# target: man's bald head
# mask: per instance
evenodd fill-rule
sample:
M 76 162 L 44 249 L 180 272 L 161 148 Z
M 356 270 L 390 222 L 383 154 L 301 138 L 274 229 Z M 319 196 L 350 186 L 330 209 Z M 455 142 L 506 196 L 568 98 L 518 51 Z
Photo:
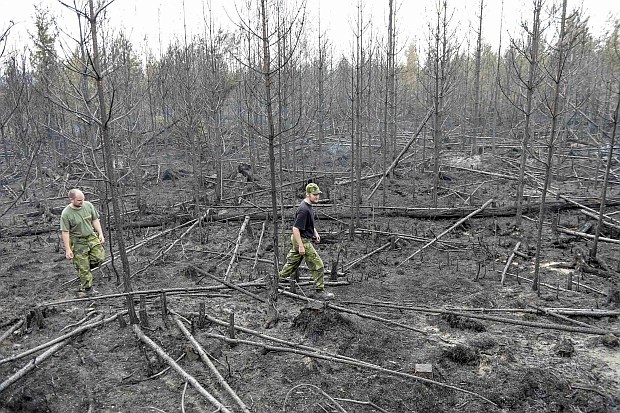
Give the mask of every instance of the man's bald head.
M 73 199 L 78 195 L 83 197 L 84 195 L 82 191 L 76 188 L 72 188 L 68 193 L 68 195 L 69 199 Z
M 85 198 L 83 193 L 81 190 L 74 188 L 69 191 L 68 194 L 69 199 L 73 208 L 81 208 L 83 204 Z

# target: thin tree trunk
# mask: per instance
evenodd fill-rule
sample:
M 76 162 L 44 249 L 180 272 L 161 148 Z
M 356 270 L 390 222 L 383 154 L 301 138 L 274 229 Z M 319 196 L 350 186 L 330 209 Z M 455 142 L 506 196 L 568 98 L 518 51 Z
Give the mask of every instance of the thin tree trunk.
M 479 9 L 480 13 L 479 18 L 479 24 L 477 40 L 475 65 L 474 88 L 474 128 L 472 140 L 471 153 L 474 156 L 477 152 L 477 138 L 480 133 L 481 136 L 481 128 L 480 99 L 480 87 L 482 43 L 482 28 L 483 16 L 484 0 L 480 0 Z
M 99 126 L 102 138 L 102 143 L 104 155 L 104 165 L 106 173 L 106 181 L 109 187 L 113 210 L 113 214 L 116 225 L 115 236 L 123 269 L 122 273 L 123 277 L 124 291 L 129 294 L 132 290 L 130 278 L 131 273 L 123 236 L 123 230 L 116 175 L 113 167 L 112 158 L 112 149 L 113 144 L 112 139 L 109 133 L 108 120 L 108 114 L 103 85 L 103 73 L 99 65 L 99 53 L 97 33 L 97 15 L 94 10 L 93 0 L 89 0 L 89 21 L 90 25 L 93 49 L 93 57 L 92 61 L 93 69 L 96 79 L 97 95 L 99 103 Z M 139 322 L 136 316 L 132 294 L 125 296 L 131 324 Z
M 589 254 L 591 258 L 595 258 L 597 253 L 598 240 L 599 240 L 603 217 L 605 210 L 605 206 L 609 176 L 612 162 L 615 142 L 615 137 L 617 129 L 618 120 L 620 105 L 620 83 L 619 86 L 616 105 L 613 117 L 613 125 L 612 129 L 609 153 L 608 154 L 601 196 L 601 201 L 595 235 L 592 247 L 590 250 Z M 598 168 L 597 170 L 597 176 L 598 174 Z
M 275 133 L 275 129 L 272 104 L 272 83 L 270 63 L 270 56 L 268 30 L 268 20 L 266 6 L 267 0 L 261 0 L 260 4 L 261 10 L 260 9 L 262 32 L 262 40 L 263 63 L 262 72 L 265 90 L 265 100 L 267 117 L 269 156 L 270 176 L 273 229 L 274 261 L 273 259 L 274 271 L 268 274 L 266 278 L 268 289 L 268 311 L 270 319 L 267 323 L 268 327 L 274 326 L 278 321 L 279 317 L 276 309 L 278 286 L 278 281 L 279 261 L 278 218 L 276 185 L 275 172 L 275 153 L 274 149 Z
M 547 192 L 551 184 L 553 164 L 553 157 L 555 146 L 555 139 L 559 135 L 558 126 L 558 122 L 560 114 L 560 97 L 561 93 L 560 89 L 563 79 L 563 67 L 566 58 L 565 51 L 565 31 L 567 0 L 563 0 L 560 32 L 558 44 L 558 50 L 557 69 L 554 80 L 554 93 L 551 111 L 552 120 L 548 145 L 547 148 L 547 157 L 545 167 L 545 178 L 541 194 L 541 202 L 540 206 L 536 242 L 536 249 L 534 275 L 532 289 L 540 294 L 539 283 L 540 285 L 540 265 L 542 246 L 542 229 L 544 224 L 545 204 Z
M 386 177 L 389 176 L 389 172 L 386 168 L 388 163 L 388 154 L 393 154 L 390 149 L 392 141 L 395 137 L 393 135 L 394 129 L 392 126 L 395 121 L 392 110 L 395 104 L 394 99 L 395 80 L 394 65 L 394 34 L 393 21 L 394 13 L 393 0 L 389 0 L 388 38 L 386 58 L 386 79 L 384 107 L 383 132 L 383 166 L 386 171 Z M 382 205 L 386 205 L 387 185 L 383 185 L 383 192 Z
M 522 222 L 523 196 L 525 181 L 525 171 L 527 160 L 528 147 L 530 142 L 531 126 L 531 118 L 533 103 L 533 96 L 535 88 L 535 80 L 538 74 L 538 54 L 540 39 L 540 14 L 542 6 L 542 0 L 536 0 L 534 7 L 534 23 L 531 38 L 531 49 L 529 59 L 529 68 L 527 84 L 524 131 L 521 148 L 521 155 L 518 184 L 516 205 L 517 209 L 516 220 L 516 225 L 520 227 Z

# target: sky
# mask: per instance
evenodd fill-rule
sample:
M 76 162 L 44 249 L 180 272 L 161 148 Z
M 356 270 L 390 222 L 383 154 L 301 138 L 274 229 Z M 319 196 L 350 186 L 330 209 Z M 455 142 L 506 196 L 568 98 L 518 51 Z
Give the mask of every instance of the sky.
M 204 30 L 204 13 L 210 7 L 216 17 L 215 22 L 225 28 L 231 28 L 236 17 L 235 4 L 244 5 L 247 0 L 113 0 L 108 9 L 108 14 L 115 27 L 121 28 L 130 35 L 136 50 L 149 49 L 158 52 L 160 43 L 165 46 L 171 38 L 181 38 L 185 22 L 189 34 L 201 34 Z M 318 28 L 319 22 L 336 50 L 346 53 L 350 50 L 353 39 L 353 24 L 357 9 L 357 0 L 307 0 L 308 24 L 312 29 Z M 0 33 L 7 29 L 10 19 L 15 23 L 9 37 L 9 46 L 28 44 L 28 31 L 32 32 L 36 4 L 45 6 L 57 17 L 60 27 L 70 33 L 76 29 L 76 17 L 56 0 L 0 0 Z M 516 36 L 520 20 L 530 18 L 532 0 L 485 0 L 483 36 L 485 42 L 497 47 L 499 43 L 500 26 L 503 28 L 502 43 L 506 45 L 507 33 Z M 401 48 L 416 40 L 426 42 L 427 24 L 434 0 L 393 0 L 397 8 L 397 26 L 399 33 L 399 44 Z M 620 18 L 620 0 L 569 0 L 569 8 L 581 7 L 590 18 L 590 26 L 594 36 L 600 36 L 604 28 L 610 28 L 609 17 Z M 480 0 L 447 0 L 455 12 L 454 17 L 464 34 L 475 22 Z M 386 12 L 388 0 L 364 0 L 364 13 L 373 23 L 373 29 L 383 36 L 387 30 Z M 290 5 L 301 0 L 288 0 Z M 72 4 L 74 0 L 63 0 Z M 75 0 L 79 3 L 86 0 Z

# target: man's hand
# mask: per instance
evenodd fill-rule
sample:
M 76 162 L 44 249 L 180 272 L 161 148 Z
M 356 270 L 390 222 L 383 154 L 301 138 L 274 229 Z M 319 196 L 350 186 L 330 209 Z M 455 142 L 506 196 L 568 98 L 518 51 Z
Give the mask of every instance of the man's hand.
M 316 243 L 320 243 L 321 238 L 319 234 L 317 232 L 316 234 L 316 238 L 315 236 L 316 242 Z
M 74 257 L 73 253 L 71 249 L 67 249 L 65 255 L 66 259 L 73 259 Z
M 300 243 L 298 249 L 299 254 L 303 256 L 304 254 L 305 256 L 305 248 L 303 244 L 304 243 Z
M 99 239 L 101 244 L 104 244 L 105 240 L 104 236 L 101 232 L 101 234 L 99 234 Z

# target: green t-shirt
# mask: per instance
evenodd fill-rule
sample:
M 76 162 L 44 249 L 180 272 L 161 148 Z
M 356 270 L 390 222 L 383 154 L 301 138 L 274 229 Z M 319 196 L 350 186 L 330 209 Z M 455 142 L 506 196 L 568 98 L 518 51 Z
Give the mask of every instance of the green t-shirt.
M 71 237 L 85 237 L 95 234 L 95 231 L 92 225 L 93 220 L 99 219 L 99 215 L 93 205 L 89 201 L 84 201 L 82 207 L 76 209 L 69 205 L 64 208 L 61 215 L 60 226 L 61 231 L 68 231 Z

